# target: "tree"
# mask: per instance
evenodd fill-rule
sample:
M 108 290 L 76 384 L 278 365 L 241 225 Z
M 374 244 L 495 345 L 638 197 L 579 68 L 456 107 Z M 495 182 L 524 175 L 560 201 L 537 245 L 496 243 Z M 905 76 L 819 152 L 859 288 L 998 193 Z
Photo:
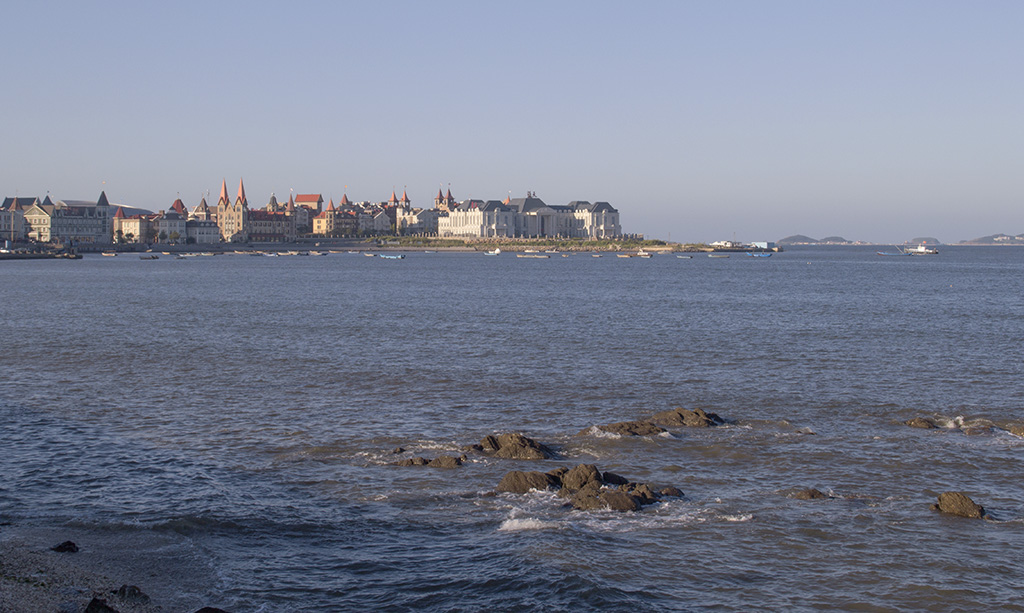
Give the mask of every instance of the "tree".
M 150 242 L 150 243 L 154 242 L 157 237 L 158 233 L 157 229 L 151 227 L 146 230 L 146 242 Z
M 180 233 L 176 231 L 172 231 L 168 237 L 172 243 L 177 241 L 180 237 Z
M 165 242 L 167 238 L 167 233 L 164 231 L 160 231 L 159 234 L 159 238 L 160 242 Z
M 134 233 L 130 232 L 129 232 L 124 235 L 124 236 L 127 242 L 133 242 L 135 238 L 135 237 Z
M 126 239 L 124 234 L 122 230 L 118 229 L 115 234 L 115 242 L 119 244 L 124 244 Z

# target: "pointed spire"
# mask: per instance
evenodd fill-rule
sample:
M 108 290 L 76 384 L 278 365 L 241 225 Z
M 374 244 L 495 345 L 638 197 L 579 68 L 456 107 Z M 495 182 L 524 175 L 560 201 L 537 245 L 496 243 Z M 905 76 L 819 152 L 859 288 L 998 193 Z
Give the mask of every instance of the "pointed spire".
M 114 216 L 115 219 L 124 219 L 126 216 L 124 212 L 122 207 L 118 206 Z
M 171 209 L 178 213 L 180 215 L 187 215 L 187 210 L 180 197 L 173 202 Z
M 333 198 L 331 198 L 329 202 L 329 204 L 326 210 L 330 212 L 334 212 L 335 208 L 333 202 Z
M 230 201 L 226 187 L 226 178 L 222 182 L 222 186 L 218 202 L 218 206 L 226 206 L 230 205 Z
M 101 191 L 101 193 L 97 202 L 97 206 L 109 206 L 109 203 L 105 194 L 105 191 Z
M 408 204 L 411 202 L 409 198 L 407 196 L 406 190 L 403 190 L 403 195 L 400 201 L 404 204 Z
M 347 197 L 347 194 L 343 194 L 343 197 L 340 202 L 339 205 L 343 206 L 347 206 L 351 204 Z
M 293 195 L 290 195 L 288 204 L 285 210 L 289 213 L 293 213 L 295 212 L 295 208 L 294 199 Z
M 393 190 L 392 194 L 388 202 L 393 204 L 398 202 L 397 201 L 397 197 L 395 191 Z
M 243 182 L 240 177 L 237 199 L 236 197 L 236 204 L 240 203 L 244 206 L 247 206 L 247 200 L 245 194 Z
M 449 188 L 445 197 L 446 202 L 450 203 L 454 202 L 454 199 Z

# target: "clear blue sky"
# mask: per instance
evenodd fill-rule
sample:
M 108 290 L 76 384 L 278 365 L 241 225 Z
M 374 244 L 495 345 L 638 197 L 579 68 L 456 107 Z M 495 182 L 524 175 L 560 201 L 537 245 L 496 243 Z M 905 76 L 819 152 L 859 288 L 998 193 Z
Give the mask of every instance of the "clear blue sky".
M 607 200 L 620 209 L 625 231 L 682 241 L 773 240 L 795 233 L 887 242 L 929 234 L 949 243 L 998 232 L 1024 233 L 1024 1 L 734 1 L 689 2 L 170 2 L 21 2 L 5 7 L 0 68 L 6 90 L 0 97 L 0 193 L 94 200 L 104 188 L 112 201 L 155 210 L 168 208 L 179 193 L 189 208 L 226 178 L 233 195 L 242 176 L 251 206 L 263 206 L 272 194 L 319 192 L 327 199 L 382 200 L 406 186 L 414 206 L 430 206 L 440 184 L 460 199 L 518 197 L 530 190 L 552 205 L 575 200 Z

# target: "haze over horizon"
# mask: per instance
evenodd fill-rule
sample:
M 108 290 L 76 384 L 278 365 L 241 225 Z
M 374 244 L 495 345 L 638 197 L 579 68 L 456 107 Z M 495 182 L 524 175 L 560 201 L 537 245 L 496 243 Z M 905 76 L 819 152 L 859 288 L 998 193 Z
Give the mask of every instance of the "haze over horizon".
M 178 195 L 190 208 L 225 179 L 233 196 L 242 177 L 252 208 L 293 193 L 322 193 L 325 199 L 382 200 L 406 188 L 414 206 L 430 207 L 439 186 L 461 199 L 519 197 L 531 190 L 550 205 L 576 200 L 607 201 L 620 210 L 624 231 L 683 242 L 775 240 L 792 234 L 894 243 L 929 235 L 948 243 L 1003 232 L 1024 233 L 1024 121 L 1024 85 L 1019 78 L 1024 4 L 1005 0 L 977 4 L 937 1 L 821 3 L 807 0 L 774 2 L 554 3 L 528 2 L 505 6 L 465 2 L 300 3 L 21 3 L 8 7 L 2 65 L 8 91 L 2 98 L 0 193 L 65 199 L 95 199 L 104 189 L 111 201 L 152 210 L 167 209 Z

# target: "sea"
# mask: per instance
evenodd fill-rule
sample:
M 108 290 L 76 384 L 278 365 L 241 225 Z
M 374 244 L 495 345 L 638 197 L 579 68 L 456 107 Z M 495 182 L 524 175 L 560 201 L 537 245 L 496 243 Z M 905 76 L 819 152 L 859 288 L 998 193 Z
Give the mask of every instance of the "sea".
M 0 537 L 41 532 L 77 535 L 79 546 L 140 576 L 135 583 L 168 611 L 192 611 L 207 604 L 231 611 L 475 611 L 1024 610 L 1024 440 L 1006 428 L 1024 422 L 1024 248 L 949 246 L 928 257 L 879 257 L 876 247 L 793 247 L 767 258 L 657 255 L 650 259 L 578 254 L 531 260 L 503 254 L 409 252 L 399 261 L 342 252 L 319 257 L 103 257 L 91 254 L 78 261 L 21 261 L 0 263 Z M 505 473 L 591 464 L 634 481 L 679 488 L 684 494 L 629 512 L 572 510 L 554 492 L 494 493 Z M 486 435 L 519 432 L 554 449 L 557 458 L 531 461 L 495 458 L 470 451 L 460 467 L 395 466 L 401 458 L 458 455 Z M 714 411 L 727 423 L 713 428 L 671 428 L 661 436 L 633 437 L 598 433 L 592 426 L 637 419 L 677 407 Z M 963 491 L 990 514 L 982 520 L 942 515 L 929 507 L 946 491 Z M 930 418 L 941 427 L 921 430 L 903 424 L 914 417 Z M 803 501 L 793 493 L 814 487 L 829 497 Z

